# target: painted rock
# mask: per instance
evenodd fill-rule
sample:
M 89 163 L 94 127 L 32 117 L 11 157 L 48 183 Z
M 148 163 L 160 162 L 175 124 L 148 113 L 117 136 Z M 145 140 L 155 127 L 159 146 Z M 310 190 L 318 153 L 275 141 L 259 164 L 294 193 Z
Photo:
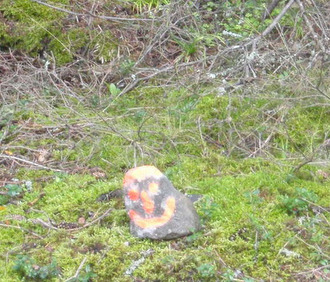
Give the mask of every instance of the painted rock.
M 155 166 L 143 166 L 131 169 L 126 174 L 124 180 L 124 196 L 126 209 L 130 218 L 130 228 L 131 232 L 134 236 L 142 238 L 161 239 L 171 239 L 191 234 L 200 229 L 200 223 L 198 215 L 190 199 L 174 188 L 172 184 L 165 175 L 160 172 Z

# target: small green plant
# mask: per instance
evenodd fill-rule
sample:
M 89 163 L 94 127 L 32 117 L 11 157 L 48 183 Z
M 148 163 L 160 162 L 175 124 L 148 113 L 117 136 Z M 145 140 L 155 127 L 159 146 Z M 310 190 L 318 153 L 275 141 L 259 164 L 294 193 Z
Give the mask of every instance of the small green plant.
M 119 95 L 118 94 L 122 91 L 119 88 L 118 89 L 114 83 L 109 83 L 111 84 L 107 84 L 108 89 L 111 95 L 115 97 Z
M 202 264 L 198 267 L 197 268 L 199 275 L 204 278 L 211 278 L 215 276 L 216 272 L 216 268 L 213 264 L 205 263 L 206 264 Z
M 3 205 L 8 203 L 10 199 L 10 198 L 18 196 L 23 192 L 23 186 L 22 186 L 18 184 L 7 184 L 3 187 L 7 190 L 3 192 L 1 196 L 0 194 L 0 204 Z
M 13 269 L 17 272 L 25 279 L 43 280 L 46 279 L 59 276 L 60 272 L 59 268 L 55 260 L 53 260 L 50 264 L 42 266 L 38 265 L 35 261 L 35 260 L 30 257 L 26 255 L 18 255 L 14 265 Z
M 210 198 L 211 197 L 205 196 L 201 202 L 200 205 L 200 211 L 202 224 L 211 219 L 212 219 L 213 215 L 216 214 L 217 208 L 218 208 L 218 204 L 213 202 L 214 201 Z
M 125 60 L 120 64 L 120 72 L 124 77 L 124 75 L 128 75 L 131 71 L 135 63 L 135 62 L 129 59 Z
M 250 204 L 255 205 L 259 204 L 263 202 L 263 200 L 260 196 L 260 190 L 258 189 L 244 193 L 244 195 L 248 200 Z
M 132 0 L 133 3 L 137 12 L 141 12 L 145 9 L 147 9 L 149 11 L 153 8 L 159 8 L 160 5 L 165 5 L 170 3 L 170 1 L 168 0 Z
M 8 184 L 4 186 L 7 190 L 7 195 L 11 197 L 18 196 L 22 191 L 23 193 L 23 187 L 21 185 L 17 184 Z
M 224 279 L 224 281 L 234 281 L 235 279 L 235 272 L 233 270 L 229 269 L 227 269 L 222 275 L 222 276 Z
M 188 57 L 193 55 L 197 52 L 198 48 L 197 43 L 199 43 L 195 40 L 186 42 L 178 40 L 175 40 L 179 46 L 180 46 L 182 50 L 184 55 Z
M 90 265 L 86 265 L 84 273 L 79 274 L 79 276 L 75 278 L 71 278 L 68 282 L 86 282 L 93 281 L 90 279 L 94 278 L 98 277 L 97 276 L 93 271 Z
M 280 197 L 281 206 L 286 210 L 288 214 L 291 214 L 300 215 L 308 210 L 310 206 L 310 202 L 316 202 L 318 198 L 316 194 L 315 193 L 304 188 L 297 188 L 293 196 L 285 195 Z
M 203 232 L 195 232 L 191 235 L 186 237 L 187 244 L 188 243 L 192 243 L 199 240 L 199 239 L 203 238 L 204 234 L 203 236 Z

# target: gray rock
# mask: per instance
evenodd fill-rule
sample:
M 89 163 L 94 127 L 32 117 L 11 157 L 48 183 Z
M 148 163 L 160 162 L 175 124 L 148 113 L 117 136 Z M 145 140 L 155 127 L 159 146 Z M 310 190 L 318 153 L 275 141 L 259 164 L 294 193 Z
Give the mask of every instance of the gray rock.
M 156 167 L 150 166 L 142 166 L 129 170 L 126 174 L 124 180 L 124 196 L 126 209 L 130 218 L 130 230 L 133 235 L 140 238 L 163 239 L 172 239 L 188 235 L 200 229 L 200 223 L 198 215 L 190 199 L 174 188 L 172 184 L 165 175 L 160 172 Z

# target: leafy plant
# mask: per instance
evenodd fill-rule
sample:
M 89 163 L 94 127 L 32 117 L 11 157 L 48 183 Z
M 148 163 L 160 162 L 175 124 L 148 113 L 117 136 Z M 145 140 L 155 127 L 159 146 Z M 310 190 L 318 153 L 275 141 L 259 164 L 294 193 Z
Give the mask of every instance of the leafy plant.
M 197 42 L 198 44 L 197 40 L 189 41 L 187 42 L 179 40 L 175 40 L 176 42 L 181 48 L 185 56 L 189 57 L 196 53 L 198 49 Z
M 59 268 L 55 260 L 53 260 L 50 264 L 42 266 L 38 265 L 35 261 L 35 260 L 30 257 L 26 255 L 18 255 L 14 265 L 13 269 L 25 278 L 38 279 L 42 280 L 50 278 L 59 276 L 60 272 Z
M 310 204 L 309 202 L 316 202 L 318 198 L 316 194 L 315 193 L 304 188 L 297 188 L 294 194 L 295 195 L 290 196 L 288 195 L 280 196 L 281 206 L 286 209 L 287 213 L 290 214 L 300 215 L 304 212 L 308 211 Z
M 116 96 L 122 91 L 118 88 L 116 86 L 114 83 L 110 83 L 112 84 L 107 84 L 108 89 L 111 95 Z
M 260 190 L 258 189 L 256 190 L 255 190 L 244 193 L 244 196 L 247 198 L 250 203 L 254 205 L 259 204 L 263 202 L 263 200 L 260 196 Z
M 90 264 L 86 265 L 84 273 L 80 273 L 78 277 L 76 278 L 72 278 L 67 282 L 88 282 L 92 280 L 90 279 L 97 277 L 97 276 L 93 271 L 90 265 L 88 265 Z
M 7 204 L 10 199 L 11 198 L 19 195 L 23 192 L 23 188 L 21 185 L 17 184 L 7 184 L 3 187 L 8 191 L 6 191 L 0 195 L 0 204 Z
M 125 60 L 120 64 L 120 72 L 122 75 L 126 75 L 130 73 L 132 69 L 133 65 L 134 67 L 135 62 L 129 59 Z
M 23 187 L 21 185 L 17 184 L 8 184 L 4 186 L 7 190 L 7 195 L 11 197 L 17 196 L 18 195 L 23 191 Z
M 202 223 L 211 219 L 216 212 L 218 207 L 218 203 L 217 205 L 210 197 L 205 196 L 201 202 L 200 205 L 200 209 L 201 219 Z
M 206 263 L 204 264 L 203 264 L 198 267 L 197 266 L 198 273 L 199 273 L 201 277 L 206 278 L 211 278 L 215 276 L 216 272 L 216 267 L 212 264 Z
M 152 8 L 157 8 L 161 5 L 165 4 L 165 5 L 170 3 L 170 1 L 168 0 L 132 0 L 133 4 L 134 4 L 136 9 L 138 12 L 142 12 L 146 7 L 149 12 Z

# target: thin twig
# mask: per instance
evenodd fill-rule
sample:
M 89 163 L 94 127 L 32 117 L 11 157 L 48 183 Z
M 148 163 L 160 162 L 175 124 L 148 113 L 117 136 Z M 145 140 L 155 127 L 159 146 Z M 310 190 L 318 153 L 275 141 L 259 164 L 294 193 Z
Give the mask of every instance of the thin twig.
M 299 198 L 299 199 L 304 201 L 316 207 L 317 207 L 325 212 L 329 212 L 329 211 L 321 206 L 318 205 L 304 198 Z
M 302 242 L 309 247 L 314 249 L 320 253 L 321 254 L 328 259 L 330 259 L 330 256 L 326 255 L 328 254 L 323 253 L 321 249 L 319 249 L 321 248 L 317 246 L 317 247 L 308 243 L 298 236 L 296 238 L 300 241 Z
M 63 170 L 57 169 L 56 169 L 42 165 L 39 164 L 34 162 L 23 159 L 18 157 L 12 156 L 1 154 L 0 153 L 0 158 L 4 158 L 12 160 L 14 160 L 25 163 L 41 168 L 53 171 L 60 172 L 64 172 Z
M 271 24 L 258 36 L 255 38 L 251 40 L 252 41 L 247 43 L 249 44 L 255 44 L 262 38 L 269 34 L 275 27 L 286 13 L 296 0 L 290 0 L 285 6 L 282 10 L 275 18 Z
M 322 51 L 322 52 L 326 53 L 326 49 L 322 42 L 320 41 L 316 32 L 315 32 L 311 23 L 306 15 L 305 9 L 304 6 L 300 0 L 296 0 L 296 1 L 298 4 L 303 18 L 306 23 L 307 26 L 311 33 L 312 33 L 313 37 L 317 43 L 320 47 Z
M 264 12 L 262 16 L 262 21 L 263 21 L 269 17 L 270 17 L 270 16 L 272 12 L 276 7 L 280 1 L 281 0 L 272 0 L 272 2 L 266 7 Z
M 87 259 L 86 255 L 81 262 L 74 276 L 71 277 L 66 280 L 65 281 L 65 282 L 69 281 L 73 279 L 74 280 L 78 278 L 79 274 L 82 269 L 82 268 L 84 265 Z
M 24 228 L 20 227 L 21 226 L 10 225 L 3 223 L 0 222 L 0 226 L 8 228 L 12 228 L 20 230 L 24 232 L 26 232 L 32 234 L 34 236 L 38 237 L 39 239 L 43 239 L 45 238 L 41 236 L 34 232 Z
M 328 264 L 317 268 L 302 272 L 297 273 L 296 275 L 300 275 L 305 274 L 312 273 L 316 271 L 318 271 L 324 269 L 330 268 L 330 264 Z
M 99 217 L 88 223 L 83 226 L 75 228 L 67 229 L 64 230 L 71 231 L 77 231 L 88 227 L 94 224 L 102 219 L 108 215 L 112 210 L 112 208 L 111 208 L 106 211 Z M 64 228 L 61 228 L 57 227 L 50 223 L 48 223 L 43 220 L 39 218 L 35 219 L 30 220 L 35 224 L 39 224 L 49 229 L 57 230 L 61 230 Z

